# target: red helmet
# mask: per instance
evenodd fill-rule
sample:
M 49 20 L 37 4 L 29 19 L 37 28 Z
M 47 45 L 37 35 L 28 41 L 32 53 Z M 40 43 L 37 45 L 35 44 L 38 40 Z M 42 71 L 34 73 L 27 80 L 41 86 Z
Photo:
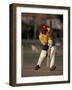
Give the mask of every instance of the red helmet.
M 49 27 L 45 24 L 41 24 L 40 27 L 40 31 L 43 32 L 47 31 L 47 27 Z

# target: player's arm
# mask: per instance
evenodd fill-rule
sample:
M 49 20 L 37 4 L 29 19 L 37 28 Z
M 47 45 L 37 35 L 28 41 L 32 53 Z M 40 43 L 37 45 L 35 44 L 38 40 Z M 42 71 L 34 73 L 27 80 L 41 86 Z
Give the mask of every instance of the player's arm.
M 52 47 L 53 43 L 53 41 L 50 37 L 48 41 L 48 46 L 51 47 Z

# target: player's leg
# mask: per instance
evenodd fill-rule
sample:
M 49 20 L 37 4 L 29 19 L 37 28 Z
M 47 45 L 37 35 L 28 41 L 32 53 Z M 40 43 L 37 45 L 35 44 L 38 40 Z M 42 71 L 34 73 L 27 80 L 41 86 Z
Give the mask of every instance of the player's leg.
M 51 48 L 49 48 L 48 51 L 47 57 L 47 61 L 46 66 L 49 67 L 50 67 L 50 58 Z
M 40 66 L 45 57 L 46 57 L 47 51 L 43 50 L 42 50 L 37 64 L 38 65 Z
M 35 70 L 38 70 L 40 68 L 41 64 L 46 56 L 48 48 L 48 45 L 44 45 L 42 48 L 42 50 L 39 57 L 37 64 L 35 68 Z
M 51 48 L 50 61 L 51 59 L 50 64 L 50 69 L 51 71 L 56 69 L 56 66 L 54 65 L 55 59 L 56 48 L 57 47 L 53 46 Z

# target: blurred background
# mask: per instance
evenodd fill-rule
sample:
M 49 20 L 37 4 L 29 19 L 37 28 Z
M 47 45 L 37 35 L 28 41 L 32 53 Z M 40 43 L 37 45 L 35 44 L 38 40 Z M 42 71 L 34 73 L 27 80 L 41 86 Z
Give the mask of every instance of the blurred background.
M 56 36 L 56 39 L 62 40 L 63 34 L 63 29 L 62 31 L 63 27 L 63 15 L 57 15 L 43 14 L 37 14 L 29 13 L 25 13 L 23 14 L 22 12 L 22 39 L 27 40 L 38 40 L 39 30 L 39 26 L 42 24 L 47 24 L 48 26 L 52 26 L 51 27 L 54 32 Z
M 22 33 L 21 37 L 22 35 L 21 39 L 22 37 L 22 60 L 21 58 L 22 62 L 22 76 L 39 76 L 54 75 L 59 75 L 63 74 L 63 46 L 62 48 L 63 44 L 63 15 L 59 15 L 47 14 L 43 14 L 27 13 L 22 13 L 21 16 Z M 52 28 L 50 29 L 52 29 L 56 44 L 57 49 L 56 52 L 56 61 L 55 63 L 57 67 L 56 71 L 52 72 L 51 73 L 47 67 L 46 69 L 46 60 L 44 60 L 44 62 L 42 64 L 43 68 L 38 72 L 34 70 L 34 68 L 37 63 L 40 53 L 41 49 L 41 45 L 38 38 L 39 34 L 39 26 L 42 24 L 46 24 Z

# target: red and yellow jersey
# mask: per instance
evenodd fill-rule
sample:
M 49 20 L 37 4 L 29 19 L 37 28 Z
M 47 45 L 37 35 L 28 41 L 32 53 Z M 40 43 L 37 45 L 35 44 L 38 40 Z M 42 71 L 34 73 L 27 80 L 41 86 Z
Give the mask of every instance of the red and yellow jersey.
M 40 32 L 39 37 L 39 39 L 42 45 L 48 44 L 48 41 L 51 37 L 51 32 L 48 32 L 44 34 Z

